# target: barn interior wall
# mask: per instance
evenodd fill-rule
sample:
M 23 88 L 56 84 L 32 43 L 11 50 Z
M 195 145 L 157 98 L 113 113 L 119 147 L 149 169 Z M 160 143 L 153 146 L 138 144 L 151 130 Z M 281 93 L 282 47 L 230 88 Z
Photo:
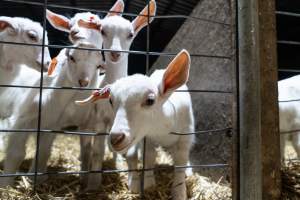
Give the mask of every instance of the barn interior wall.
M 171 52 L 175 53 L 179 51 L 183 48 L 187 49 L 192 54 L 199 54 L 214 55 L 229 56 L 233 55 L 232 40 L 232 26 L 228 26 L 195 19 L 187 19 L 164 50 L 164 52 Z M 229 59 L 206 57 L 192 57 L 190 79 L 188 83 L 189 89 L 194 90 L 204 90 L 233 91 L 235 87 L 235 78 L 233 73 L 235 69 L 234 60 Z M 192 96 L 194 112 L 196 123 L 196 130 L 205 130 L 229 127 L 233 124 L 232 118 L 233 114 L 233 94 L 224 93 L 202 92 L 194 92 Z M 232 149 L 232 138 L 227 134 L 223 132 L 212 134 L 197 135 L 197 139 L 191 154 L 191 164 L 228 163 L 231 157 Z M 213 1 L 207 0 L 199 1 L 199 2 L 191 14 L 191 17 L 203 18 L 228 24 L 232 23 L 231 1 L 223 0 L 217 0 Z M 216 181 L 222 175 L 229 175 L 229 170 L 219 169 L 200 169 L 203 175 L 207 175 L 213 177 Z M 161 56 L 154 65 L 153 69 L 165 68 L 171 58 Z

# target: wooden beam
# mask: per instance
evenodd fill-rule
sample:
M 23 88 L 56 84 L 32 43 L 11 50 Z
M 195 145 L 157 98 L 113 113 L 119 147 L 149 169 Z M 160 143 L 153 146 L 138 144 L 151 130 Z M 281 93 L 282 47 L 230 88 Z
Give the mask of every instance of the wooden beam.
M 247 200 L 253 200 L 270 199 L 275 200 L 280 199 L 280 156 L 278 112 L 277 95 L 277 72 L 275 6 L 274 0 L 267 0 L 263 1 L 255 0 L 238 0 L 238 22 L 239 44 L 239 95 L 240 149 L 240 199 Z
M 277 46 L 276 27 L 275 0 L 266 0 L 264 1 L 258 1 L 259 29 L 260 59 L 261 98 L 262 102 L 261 107 L 261 141 L 262 169 L 263 199 L 266 200 L 272 199 L 273 200 L 280 199 L 281 193 L 281 175 L 280 170 L 281 166 L 280 155 L 280 144 L 279 121 L 277 79 L 278 81 L 277 62 Z

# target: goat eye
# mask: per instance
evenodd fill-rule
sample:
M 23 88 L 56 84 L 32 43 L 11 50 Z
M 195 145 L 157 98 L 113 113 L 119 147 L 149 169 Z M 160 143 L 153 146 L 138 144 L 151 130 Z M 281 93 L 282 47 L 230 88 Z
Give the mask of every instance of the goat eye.
M 73 62 L 75 63 L 76 62 L 74 57 L 73 56 L 69 56 L 69 59 Z
M 132 39 L 134 35 L 133 34 L 131 31 L 128 35 L 128 39 Z
M 106 33 L 102 28 L 101 32 L 102 36 L 106 36 Z
M 152 106 L 155 102 L 155 99 L 153 98 L 147 98 L 146 102 L 144 103 L 148 106 Z
M 112 100 L 113 99 L 109 98 L 109 102 L 111 105 L 112 107 L 113 105 Z
M 29 31 L 27 34 L 28 38 L 32 41 L 37 42 L 38 40 L 37 34 L 33 31 Z

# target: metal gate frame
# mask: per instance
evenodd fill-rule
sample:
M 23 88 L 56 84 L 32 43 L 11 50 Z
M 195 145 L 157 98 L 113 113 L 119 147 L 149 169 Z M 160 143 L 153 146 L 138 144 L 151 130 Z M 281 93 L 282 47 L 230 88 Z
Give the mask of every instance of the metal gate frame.
M 238 89 L 238 125 L 240 146 L 239 165 L 240 172 L 239 185 L 240 189 L 236 199 L 249 200 L 273 200 L 280 199 L 281 194 L 280 151 L 279 118 L 278 108 L 277 69 L 276 19 L 275 12 L 275 0 L 237 0 L 237 47 L 238 51 L 237 55 Z

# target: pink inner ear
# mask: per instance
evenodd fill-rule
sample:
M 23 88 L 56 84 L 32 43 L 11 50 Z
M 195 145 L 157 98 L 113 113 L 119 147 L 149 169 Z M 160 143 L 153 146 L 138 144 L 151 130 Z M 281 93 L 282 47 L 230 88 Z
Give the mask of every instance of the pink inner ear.
M 0 31 L 2 31 L 8 27 L 10 25 L 5 21 L 0 21 Z
M 148 24 L 148 16 L 150 17 L 149 22 L 150 24 L 153 20 L 153 17 L 150 16 L 154 16 L 156 13 L 156 2 L 153 0 L 151 0 L 148 5 L 148 6 L 145 7 L 140 13 L 141 16 L 139 16 L 135 19 L 133 23 L 135 33 L 141 30 L 142 28 Z M 149 11 L 150 13 L 147 12 Z M 149 5 L 149 9 L 148 7 Z
M 90 21 L 85 21 L 81 19 L 78 21 L 78 26 L 81 27 L 89 29 L 91 29 L 95 30 L 100 31 L 101 27 L 101 24 L 95 23 L 97 22 L 92 22 L 89 20 Z
M 107 18 L 109 16 L 122 15 L 119 13 L 122 13 L 124 9 L 124 4 L 122 0 L 117 0 L 117 1 L 110 10 L 111 11 L 107 14 Z
M 69 30 L 70 28 L 70 26 L 69 21 L 68 21 L 57 15 L 56 14 L 49 11 L 48 10 L 47 15 L 49 19 L 49 21 L 51 21 L 55 26 L 65 28 L 63 29 Z
M 186 83 L 187 80 L 189 75 L 190 59 L 189 55 L 187 51 L 181 51 L 171 62 L 164 73 L 163 80 L 164 89 L 163 87 L 163 93 L 165 93 L 169 90 L 177 89 L 179 87 Z
M 55 70 L 57 65 L 57 61 L 58 62 L 56 57 L 54 58 L 53 58 L 48 69 L 48 76 L 51 76 Z

